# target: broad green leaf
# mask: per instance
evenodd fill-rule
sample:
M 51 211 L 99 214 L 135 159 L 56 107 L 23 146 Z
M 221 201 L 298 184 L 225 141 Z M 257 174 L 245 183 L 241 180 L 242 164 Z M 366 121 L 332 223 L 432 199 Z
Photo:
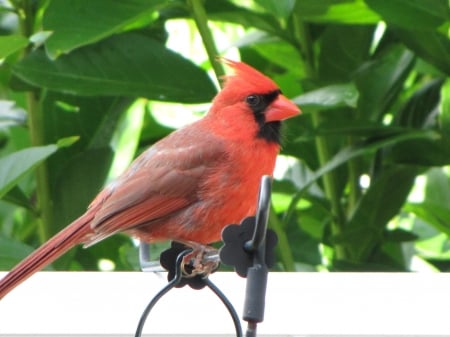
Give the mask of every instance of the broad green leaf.
M 12 240 L 12 239 L 0 236 L 0 270 L 9 270 L 34 250 L 33 248 L 21 242 Z
M 393 30 L 406 46 L 413 51 L 419 56 L 446 74 L 450 76 L 450 40 L 448 36 L 435 32 L 410 30 L 398 28 L 393 29 Z
M 324 23 L 358 24 L 374 24 L 380 21 L 380 18 L 377 13 L 370 9 L 363 0 L 336 1 L 334 0 L 323 0 L 319 1 L 315 0 L 301 0 L 303 1 L 298 1 L 295 9 L 305 21 Z
M 121 117 L 122 113 L 126 110 L 133 100 L 129 98 L 120 98 L 99 96 L 89 97 L 69 95 L 53 92 L 48 92 L 43 101 L 43 108 L 46 112 L 44 116 L 45 134 L 45 141 L 49 143 L 66 142 L 70 143 L 75 141 L 76 143 L 62 153 L 58 153 L 53 156 L 51 160 L 63 156 L 62 162 L 72 155 L 84 150 L 89 147 L 94 148 L 100 148 L 109 146 L 112 136 L 116 130 L 117 122 Z
M 404 127 L 421 128 L 428 128 L 436 126 L 434 120 L 435 120 L 436 108 L 439 104 L 442 82 L 441 78 L 426 83 L 417 89 L 414 93 L 398 111 L 393 122 L 394 125 L 399 125 Z
M 421 203 L 409 203 L 404 206 L 404 211 L 413 213 L 415 215 L 431 225 L 441 232 L 443 232 L 450 236 L 450 207 L 437 204 L 430 202 L 423 202 Z
M 414 54 L 403 47 L 399 45 L 393 45 L 377 58 L 372 61 L 366 63 L 355 73 L 354 77 L 356 85 L 360 94 L 360 98 L 358 101 L 358 109 L 366 119 L 380 120 L 381 116 L 386 112 L 404 86 L 404 82 L 413 67 L 415 58 Z
M 121 31 L 139 21 L 141 25 L 147 24 L 156 18 L 156 11 L 169 3 L 165 0 L 123 0 L 119 1 L 101 0 L 66 0 L 64 1 L 51 1 L 44 13 L 43 20 L 44 29 L 53 32 L 46 44 L 47 50 L 51 58 L 55 58 L 61 54 L 69 52 L 79 47 L 96 42 Z
M 336 241 L 342 243 L 351 248 L 353 258 L 357 261 L 365 261 L 375 247 L 375 246 L 381 242 L 384 229 L 389 221 L 398 213 L 406 199 L 413 184 L 415 177 L 419 171 L 417 167 L 399 166 L 393 166 L 382 171 L 380 175 L 373 180 L 369 188 L 359 201 L 344 230 L 340 237 L 335 237 Z
M 425 191 L 425 202 L 445 207 L 450 208 L 450 177 L 445 173 L 443 168 L 439 168 L 435 167 L 437 168 L 432 168 L 427 172 L 426 177 L 427 181 Z
M 429 131 L 410 131 L 408 132 L 401 132 L 395 135 L 381 139 L 371 139 L 361 143 L 361 144 L 344 148 L 331 158 L 327 163 L 314 173 L 314 174 L 302 189 L 307 188 L 319 178 L 343 164 L 354 158 L 368 154 L 373 153 L 381 148 L 413 139 L 433 139 L 436 137 L 436 133 Z
M 85 212 L 88 205 L 103 186 L 109 171 L 113 154 L 110 146 L 112 137 L 117 128 L 117 124 L 124 112 L 133 100 L 128 98 L 99 96 L 91 97 L 85 97 L 49 92 L 43 101 L 43 108 L 46 112 L 44 120 L 46 131 L 46 141 L 62 143 L 59 139 L 65 136 L 63 144 L 76 140 L 74 144 L 59 151 L 50 158 L 47 164 L 48 169 L 53 211 L 51 222 L 48 226 L 51 233 L 57 232 L 75 218 Z M 53 264 L 56 269 L 81 269 L 89 263 L 95 265 L 89 269 L 96 268 L 96 261 L 90 261 L 85 264 L 80 262 L 85 253 L 83 249 L 75 249 Z
M 389 160 L 399 163 L 427 166 L 435 166 L 446 165 L 450 163 L 450 135 L 438 131 L 436 139 L 426 139 L 418 140 L 414 139 L 398 144 L 394 144 L 385 154 L 389 156 Z M 425 84 L 425 85 L 415 92 L 397 114 L 393 124 L 409 127 L 428 129 L 431 128 L 436 128 L 436 109 L 439 103 L 442 80 L 435 80 Z
M 122 118 L 119 122 L 111 142 L 114 150 L 114 158 L 109 173 L 109 177 L 115 178 L 127 168 L 136 155 L 139 144 L 141 133 L 143 126 L 145 113 L 147 112 L 145 106 L 146 103 L 141 100 L 136 102 L 124 113 Z
M 269 32 L 277 36 L 286 34 L 281 27 L 279 21 L 272 15 L 267 14 L 254 11 L 235 5 L 228 1 L 205 1 L 204 6 L 208 16 L 208 19 L 212 21 L 228 22 L 241 25 L 245 27 L 255 28 L 265 32 Z M 191 15 L 188 6 L 180 6 L 166 7 L 160 11 L 160 16 L 167 19 L 182 18 L 190 19 Z
M 411 30 L 433 30 L 444 24 L 449 22 L 450 18 L 450 8 L 447 0 L 434 0 L 430 1 L 416 0 L 391 0 L 385 1 L 381 0 L 365 0 L 367 4 L 383 18 L 388 24 L 392 24 Z
M 2 197 L 16 185 L 23 176 L 31 171 L 59 148 L 55 145 L 46 145 L 48 146 L 33 147 L 18 151 L 1 158 L 0 159 L 0 198 Z
M 28 43 L 28 39 L 20 35 L 8 35 L 4 36 L 0 36 L 0 59 L 2 59 L 24 48 Z
M 33 48 L 38 48 L 42 46 L 52 34 L 54 32 L 48 31 L 40 31 L 29 37 L 31 43 L 33 43 Z
M 369 140 L 358 145 L 346 147 L 341 150 L 337 153 L 324 165 L 319 168 L 313 175 L 309 176 L 307 181 L 304 182 L 304 184 L 293 197 L 286 214 L 285 218 L 288 219 L 292 216 L 295 211 L 297 204 L 301 199 L 309 188 L 319 179 L 324 175 L 334 170 L 345 163 L 357 157 L 373 153 L 381 148 L 413 139 L 433 139 L 436 137 L 436 133 L 429 131 L 410 131 L 408 132 L 402 132 L 393 136 L 388 137 L 381 139 L 377 139 Z
M 152 109 L 152 104 L 147 105 L 146 112 L 144 116 L 144 123 L 143 127 L 141 131 L 141 142 L 144 144 L 152 144 L 158 140 L 166 136 L 173 131 L 173 128 L 170 128 L 164 125 L 159 124 L 153 115 L 151 111 L 147 111 Z
M 275 36 L 284 35 L 284 33 L 278 21 L 274 16 L 245 9 L 245 8 L 237 6 L 227 1 L 205 1 L 205 8 L 208 14 L 209 20 L 229 22 L 239 24 L 245 27 L 251 27 L 274 34 Z M 184 16 L 190 17 L 190 15 L 187 11 Z
M 352 121 L 351 123 L 346 119 L 346 120 L 325 122 L 320 125 L 310 136 L 328 136 L 332 135 L 349 136 L 355 136 L 362 137 L 366 139 L 385 139 L 403 134 L 404 135 L 414 130 L 413 128 L 396 126 L 386 126 L 370 121 Z M 438 138 L 438 133 L 436 133 L 434 137 Z
M 319 240 L 311 235 L 303 229 L 303 226 L 311 226 L 311 224 L 307 224 L 310 219 L 306 218 L 300 218 L 300 220 L 295 219 L 286 225 L 284 230 L 289 241 L 292 251 L 292 255 L 295 261 L 312 265 L 317 265 L 321 263 L 321 260 L 319 248 Z M 314 225 L 321 225 L 315 221 Z M 280 247 L 281 249 L 284 247 Z
M 392 148 L 387 152 L 389 160 L 401 164 L 427 166 L 441 166 L 450 164 L 450 137 L 447 135 L 439 135 L 433 139 L 428 139 L 416 140 L 412 139 L 398 144 L 393 144 Z
M 31 201 L 20 188 L 16 185 L 3 196 L 2 200 L 3 200 L 10 203 L 23 207 L 32 211 L 34 211 L 34 207 Z
M 373 36 L 374 30 L 373 26 L 350 26 L 342 25 L 334 26 L 330 25 L 325 27 L 323 35 L 321 38 L 321 45 L 318 63 L 318 72 L 321 79 L 322 83 L 328 83 L 332 84 L 346 82 L 352 80 L 352 75 L 369 57 L 369 53 Z
M 397 228 L 397 229 L 385 231 L 384 236 L 386 240 L 386 241 L 395 242 L 406 242 L 415 241 L 418 237 L 417 235 L 410 231 L 408 231 L 403 229 Z
M 275 16 L 281 18 L 287 18 L 291 13 L 295 5 L 296 1 L 294 0 L 256 0 L 254 1 L 266 10 L 266 12 L 270 13 Z
M 337 84 L 324 87 L 308 92 L 292 99 L 295 103 L 301 107 L 313 107 L 321 109 L 333 108 L 345 106 L 356 107 L 359 95 L 354 83 L 349 83 L 347 84 Z
M 385 231 L 383 238 L 383 242 L 381 246 L 381 250 L 377 259 L 388 267 L 393 267 L 400 271 L 410 271 L 412 264 L 412 259 L 416 257 L 416 253 L 413 249 L 409 250 L 405 249 L 405 242 L 409 242 L 406 240 L 396 240 L 395 236 L 393 239 L 390 236 L 390 231 Z M 413 245 L 412 241 L 409 246 Z M 405 235 L 406 236 L 408 232 L 406 232 Z M 417 236 L 415 240 L 418 240 Z
M 138 248 L 133 243 L 130 237 L 123 235 L 115 235 L 86 249 L 78 249 L 76 256 L 77 260 L 82 266 L 84 270 L 99 270 L 98 262 L 103 259 L 108 259 L 114 263 L 114 270 L 140 270 L 139 265 Z M 124 255 L 124 250 L 130 254 L 134 253 L 134 255 L 129 257 L 129 261 Z M 65 266 L 56 266 L 60 269 L 66 269 Z M 134 265 L 130 263 L 134 261 Z M 137 268 L 134 268 L 135 264 Z
M 290 74 L 295 75 L 298 77 L 304 76 L 304 66 L 299 53 L 297 49 L 290 44 L 283 41 L 267 42 L 253 41 L 250 46 L 257 51 L 261 55 L 272 62 L 287 70 Z
M 215 93 L 215 87 L 206 72 L 178 54 L 171 51 L 159 42 L 145 36 L 132 33 L 127 33 L 110 38 L 95 45 L 86 46 L 52 61 L 40 50 L 31 53 L 15 66 L 13 71 L 21 79 L 36 86 L 57 91 L 79 95 L 92 96 L 96 95 L 142 97 L 154 100 L 194 103 L 210 101 Z
M 110 167 L 113 155 L 111 148 L 105 148 L 101 149 L 94 149 L 83 152 L 67 160 L 64 167 L 53 184 L 52 195 L 54 202 L 54 225 L 55 231 L 65 226 L 84 212 L 94 196 L 100 191 L 103 186 Z
M 56 144 L 56 145 L 60 148 L 68 147 L 72 145 L 78 141 L 80 137 L 78 136 L 72 136 L 70 137 L 66 137 L 58 140 Z
M 126 98 L 104 97 L 99 96 L 91 97 L 83 97 L 49 92 L 43 101 L 43 108 L 46 112 L 44 120 L 46 131 L 46 142 L 61 143 L 61 137 L 67 142 L 77 140 L 73 145 L 58 152 L 50 158 L 47 164 L 54 211 L 51 227 L 53 232 L 60 229 L 85 211 L 89 203 L 102 187 L 108 174 L 112 158 L 111 141 L 124 111 L 130 106 L 132 99 Z
M 427 261 L 431 262 L 433 266 L 437 266 L 438 267 L 437 271 L 442 271 L 447 272 L 450 268 L 450 255 L 449 242 L 448 235 L 444 232 L 440 232 L 432 237 L 424 240 L 420 240 L 416 241 L 415 248 L 417 252 L 417 256 Z
M 380 261 L 373 262 L 367 261 L 362 262 L 360 261 L 344 261 L 334 260 L 331 270 L 339 272 L 404 272 L 408 271 L 404 265 L 395 265 L 383 263 Z

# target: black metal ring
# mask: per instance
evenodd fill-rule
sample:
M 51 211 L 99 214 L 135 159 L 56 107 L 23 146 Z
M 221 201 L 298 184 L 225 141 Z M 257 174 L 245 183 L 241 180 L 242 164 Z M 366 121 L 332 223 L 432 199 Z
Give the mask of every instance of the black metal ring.
M 178 284 L 179 284 L 183 277 L 182 266 L 184 256 L 192 251 L 191 249 L 187 249 L 178 254 L 176 261 L 175 270 L 175 274 L 171 281 L 162 289 L 156 294 L 147 306 L 143 312 L 141 316 L 136 330 L 135 337 L 141 337 L 144 325 L 151 311 L 158 301 L 166 294 Z M 239 317 L 236 311 L 231 303 L 219 288 L 206 276 L 203 279 L 203 281 L 208 288 L 220 299 L 227 309 L 231 316 L 234 324 L 237 337 L 242 337 L 243 335 L 242 328 Z

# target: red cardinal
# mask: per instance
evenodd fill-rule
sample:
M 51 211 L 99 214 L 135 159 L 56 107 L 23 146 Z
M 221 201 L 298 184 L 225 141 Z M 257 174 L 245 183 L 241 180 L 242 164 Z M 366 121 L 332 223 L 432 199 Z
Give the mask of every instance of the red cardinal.
M 272 175 L 280 147 L 280 121 L 300 113 L 299 108 L 285 97 L 273 81 L 244 63 L 224 60 L 235 72 L 234 76 L 227 77 L 224 89 L 216 96 L 208 113 L 204 118 L 171 134 L 155 144 L 139 156 L 124 173 L 98 194 L 85 213 L 27 257 L 0 281 L 0 299 L 20 283 L 37 271 L 53 261 L 77 244 L 91 245 L 118 232 L 125 232 L 143 241 L 150 242 L 169 240 L 206 244 L 220 240 L 221 229 L 228 224 L 240 222 L 243 218 L 254 214 L 261 175 Z

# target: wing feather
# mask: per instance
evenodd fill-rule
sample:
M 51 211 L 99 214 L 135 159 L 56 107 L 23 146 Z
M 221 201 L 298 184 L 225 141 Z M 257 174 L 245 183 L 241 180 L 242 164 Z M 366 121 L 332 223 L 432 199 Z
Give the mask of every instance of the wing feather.
M 186 131 L 180 134 L 175 133 L 161 142 L 156 144 L 137 158 L 131 167 L 116 181 L 111 184 L 94 200 L 91 206 L 97 208 L 97 212 L 91 224 L 94 233 L 85 244 L 90 245 L 117 232 L 131 229 L 144 224 L 150 224 L 154 221 L 163 219 L 199 201 L 199 191 L 205 178 L 214 167 L 225 159 L 226 155 L 222 141 L 213 136 L 193 137 L 192 134 L 186 136 Z M 189 143 L 183 142 L 183 138 L 189 139 Z

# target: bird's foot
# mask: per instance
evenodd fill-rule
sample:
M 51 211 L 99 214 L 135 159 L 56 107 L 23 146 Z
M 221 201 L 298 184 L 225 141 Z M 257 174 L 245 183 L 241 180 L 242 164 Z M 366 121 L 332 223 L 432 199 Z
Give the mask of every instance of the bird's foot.
M 193 277 L 197 275 L 203 275 L 206 277 L 213 272 L 219 267 L 220 261 L 219 255 L 217 249 L 213 247 L 192 242 L 182 242 L 187 246 L 193 248 L 192 252 L 189 253 L 184 256 L 182 264 L 182 272 L 185 277 Z

